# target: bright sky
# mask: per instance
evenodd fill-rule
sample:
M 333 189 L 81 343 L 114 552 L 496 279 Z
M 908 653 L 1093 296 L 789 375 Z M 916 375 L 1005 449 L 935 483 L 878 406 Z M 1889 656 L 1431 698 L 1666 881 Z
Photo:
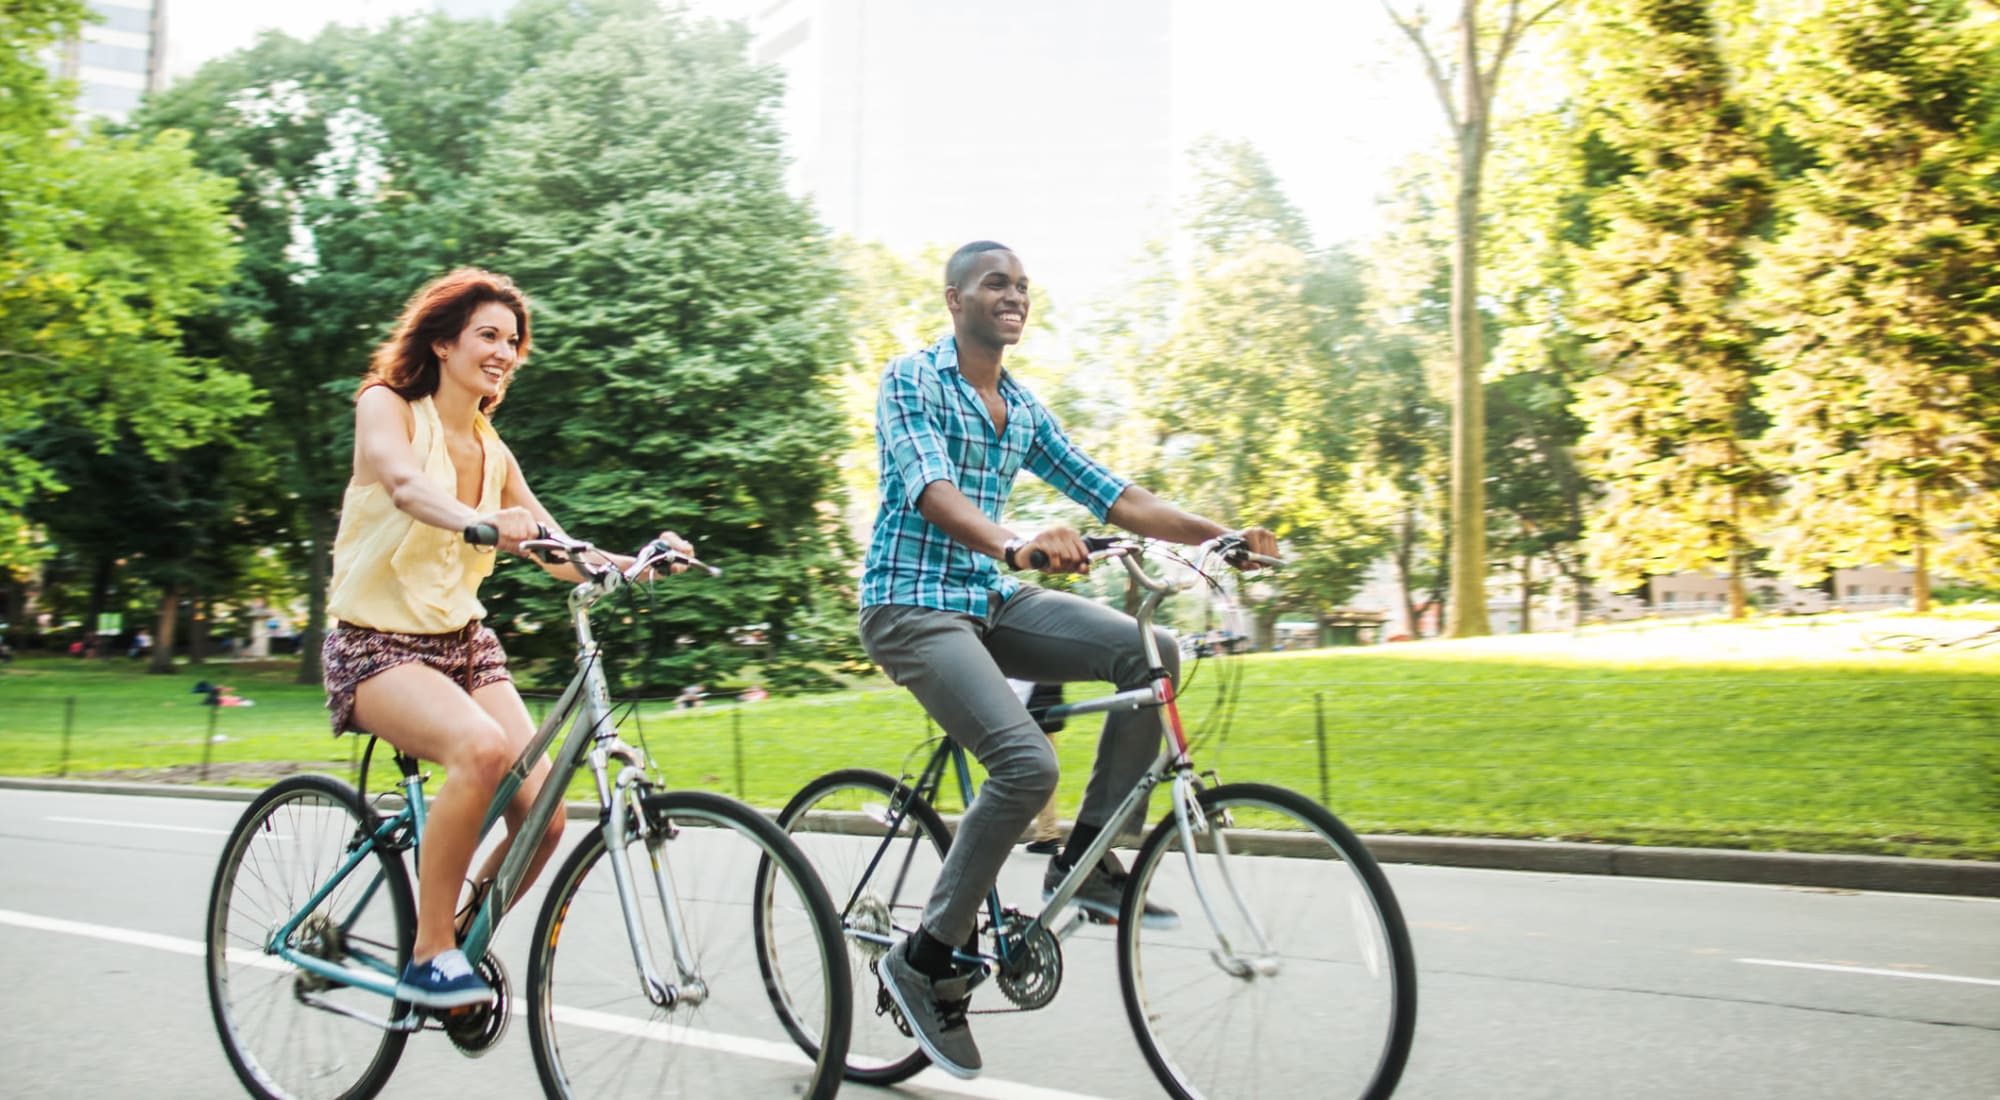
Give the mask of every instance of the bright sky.
M 1412 152 L 1443 139 L 1441 111 L 1414 58 L 1381 9 L 1370 0 L 1170 0 L 1174 5 L 1174 130 L 1183 145 L 1205 135 L 1248 139 L 1262 151 L 1322 242 L 1366 237 L 1379 226 L 1375 200 L 1386 187 L 1390 169 Z M 171 74 L 186 75 L 206 60 L 249 45 L 262 30 L 273 28 L 306 38 L 330 21 L 371 23 L 436 6 L 427 0 L 168 0 Z M 757 0 L 690 0 L 689 7 L 725 16 L 739 14 Z M 445 7 L 459 10 L 498 6 L 491 0 L 447 0 Z

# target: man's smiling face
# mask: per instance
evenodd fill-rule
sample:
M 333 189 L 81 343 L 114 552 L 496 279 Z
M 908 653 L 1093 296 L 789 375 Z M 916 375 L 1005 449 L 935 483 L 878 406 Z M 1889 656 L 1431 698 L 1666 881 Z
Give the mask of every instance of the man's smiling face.
M 993 249 L 979 254 L 967 276 L 959 285 L 946 287 L 946 298 L 959 336 L 996 349 L 1020 342 L 1030 310 L 1029 281 L 1018 258 L 1012 251 Z

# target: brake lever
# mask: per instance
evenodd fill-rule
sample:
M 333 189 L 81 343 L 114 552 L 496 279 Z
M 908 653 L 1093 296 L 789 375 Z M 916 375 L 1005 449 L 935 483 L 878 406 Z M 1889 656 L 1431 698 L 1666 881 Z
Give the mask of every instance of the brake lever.
M 625 572 L 627 581 L 636 581 L 639 575 L 649 568 L 664 564 L 668 565 L 681 564 L 706 571 L 711 577 L 720 577 L 722 570 L 671 548 L 658 540 L 649 543 L 636 557 L 630 569 Z

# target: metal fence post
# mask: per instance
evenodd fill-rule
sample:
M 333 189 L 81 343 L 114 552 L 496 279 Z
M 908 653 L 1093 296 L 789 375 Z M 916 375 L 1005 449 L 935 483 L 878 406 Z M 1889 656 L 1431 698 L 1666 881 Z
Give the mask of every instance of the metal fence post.
M 73 719 L 76 700 L 74 696 L 66 697 L 65 713 L 59 762 L 59 777 L 67 777 L 67 762 L 73 726 Z
M 1330 796 L 1326 740 L 1323 703 L 1323 693 L 1315 692 L 1315 737 L 1317 745 L 1320 797 L 1323 806 L 1330 806 Z
M 735 757 L 736 797 L 741 800 L 744 796 L 744 768 L 741 726 L 741 711 L 740 707 L 731 709 L 732 737 Z
M 204 783 L 208 781 L 210 772 L 210 764 L 220 706 L 212 703 L 210 707 L 207 735 L 204 741 L 204 747 L 199 779 Z

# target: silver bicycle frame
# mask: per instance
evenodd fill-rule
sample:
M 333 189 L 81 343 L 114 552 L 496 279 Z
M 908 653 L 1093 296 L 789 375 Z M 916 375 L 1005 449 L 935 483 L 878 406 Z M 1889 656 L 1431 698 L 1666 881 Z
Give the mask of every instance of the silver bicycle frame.
M 1095 868 L 1127 825 L 1142 817 L 1154 788 L 1171 779 L 1173 813 L 1196 896 L 1219 946 L 1210 955 L 1228 972 L 1239 977 L 1275 974 L 1267 936 L 1238 889 L 1229 868 L 1231 857 L 1221 831 L 1211 829 L 1197 802 L 1201 784 L 1195 773 L 1181 725 L 1170 680 L 1160 678 L 1151 685 L 1051 708 L 1049 718 L 1152 707 L 1164 709 L 1167 741 L 1159 757 L 1106 820 L 1104 827 L 1057 887 L 1032 924 L 1054 930 L 1091 869 Z M 1218 917 L 1211 891 L 1196 863 L 1196 836 L 1212 832 L 1222 884 L 1256 941 L 1255 959 L 1245 959 L 1233 946 Z M 1147 593 L 1135 615 L 1150 668 L 1164 668 L 1151 625 L 1156 610 L 1167 594 L 1183 586 L 1146 575 L 1131 548 L 1118 548 L 1102 554 L 1119 558 L 1133 583 Z M 1056 933 L 1066 937 L 1082 919 L 1080 914 Z

